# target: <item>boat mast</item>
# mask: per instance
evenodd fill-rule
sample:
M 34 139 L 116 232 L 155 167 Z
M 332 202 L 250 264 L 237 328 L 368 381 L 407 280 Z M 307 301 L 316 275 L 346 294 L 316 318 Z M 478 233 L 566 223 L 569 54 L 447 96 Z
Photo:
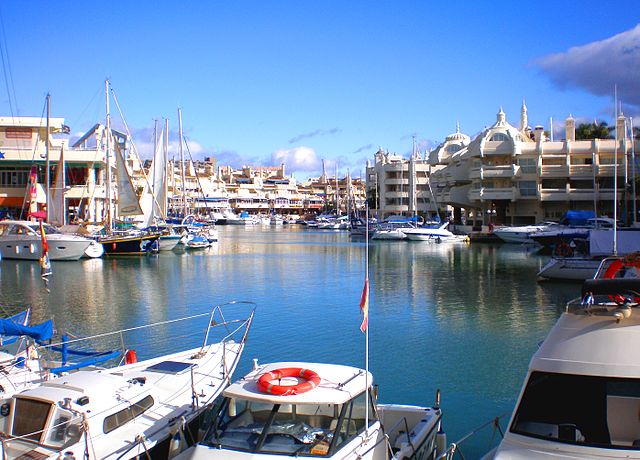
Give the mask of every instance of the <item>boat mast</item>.
M 183 219 L 187 217 L 187 208 L 186 185 L 186 180 L 184 159 L 183 146 L 183 136 L 182 125 L 181 110 L 182 109 L 178 108 L 179 134 L 180 141 L 179 148 L 181 168 L 182 188 Z
M 614 159 L 614 179 L 613 214 L 613 256 L 617 255 L 617 191 L 618 159 L 618 137 L 617 120 L 618 116 L 617 99 L 617 86 L 614 86 L 614 106 L 615 104 L 614 113 L 615 138 Z
M 631 173 L 632 195 L 632 210 L 633 214 L 632 223 L 635 227 L 637 220 L 637 210 L 636 187 L 636 172 L 635 143 L 633 121 L 633 117 L 630 117 L 630 127 L 631 151 Z
M 106 143 L 105 165 L 106 173 L 106 225 L 107 233 L 112 234 L 112 214 L 111 191 L 111 169 L 110 161 L 111 139 L 111 127 L 109 105 L 109 80 L 105 79 L 105 91 L 106 113 L 105 127 Z
M 45 174 L 45 183 L 46 217 L 46 221 L 49 223 L 50 219 L 50 157 L 49 159 L 50 143 L 50 94 L 48 93 L 46 97 L 47 112 L 46 129 L 47 131 L 45 139 L 45 152 L 46 157 Z
M 166 219 L 167 215 L 168 187 L 168 177 L 167 177 L 169 170 L 168 163 L 168 148 L 169 140 L 168 138 L 169 122 L 167 117 L 165 120 L 165 128 L 163 160 L 163 169 L 165 173 L 164 187 L 163 194 L 163 203 L 161 203 L 162 209 L 163 218 Z M 173 172 L 172 177 L 173 179 Z

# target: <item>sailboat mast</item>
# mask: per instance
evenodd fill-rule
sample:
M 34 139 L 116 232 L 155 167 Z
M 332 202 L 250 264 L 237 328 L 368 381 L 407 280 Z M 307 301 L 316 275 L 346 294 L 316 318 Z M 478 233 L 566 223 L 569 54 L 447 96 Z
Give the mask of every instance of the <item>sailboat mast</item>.
M 633 213 L 632 224 L 636 225 L 637 219 L 637 210 L 636 187 L 636 168 L 635 147 L 634 128 L 633 123 L 633 119 L 634 118 L 630 117 L 630 128 L 631 150 L 631 174 L 632 196 L 632 209 Z
M 614 88 L 614 103 L 615 107 L 614 112 L 615 139 L 614 158 L 614 186 L 613 209 L 613 256 L 617 255 L 617 186 L 618 164 L 618 137 L 617 120 L 618 116 L 617 99 L 617 85 Z
M 169 142 L 168 137 L 169 123 L 168 118 L 165 121 L 165 129 L 163 159 L 163 168 L 165 176 L 164 179 L 163 202 L 160 204 L 162 208 L 161 213 L 165 219 L 167 215 L 168 185 L 168 180 L 167 175 L 169 170 L 168 165 L 168 146 Z
M 47 131 L 45 139 L 45 152 L 46 157 L 45 174 L 45 189 L 46 211 L 46 221 L 49 222 L 50 220 L 50 152 L 50 138 L 49 140 L 50 132 L 50 94 L 47 94 L 46 98 L 47 112 L 46 129 Z
M 110 162 L 111 140 L 111 128 L 109 102 L 109 80 L 105 79 L 105 92 L 106 114 L 105 126 L 106 144 L 105 164 L 106 174 L 106 192 L 105 196 L 106 202 L 106 227 L 109 234 L 112 232 L 112 213 L 111 190 L 111 167 Z
M 178 111 L 179 131 L 179 135 L 180 141 L 179 148 L 181 168 L 182 188 L 183 217 L 186 218 L 187 214 L 187 208 L 186 185 L 186 180 L 184 159 L 183 146 L 183 136 L 182 125 L 181 110 L 179 107 Z

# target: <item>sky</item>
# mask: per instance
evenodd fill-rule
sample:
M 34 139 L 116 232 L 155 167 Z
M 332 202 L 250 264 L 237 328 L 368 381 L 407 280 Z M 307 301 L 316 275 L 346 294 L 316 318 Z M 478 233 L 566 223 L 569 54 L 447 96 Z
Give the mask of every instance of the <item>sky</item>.
M 0 2 L 0 44 L 3 80 L 0 85 L 0 116 L 42 116 L 47 92 L 51 95 L 51 116 L 65 118 L 73 139 L 105 119 L 104 81 L 108 78 L 141 157 L 151 158 L 154 120 L 169 119 L 172 152 L 177 152 L 178 106 L 182 111 L 183 129 L 192 158 L 216 157 L 219 165 L 285 166 L 298 179 L 321 175 L 323 159 L 330 176 L 337 166 L 340 175 L 360 176 L 379 147 L 408 157 L 414 135 L 421 152 L 436 146 L 459 127 L 471 137 L 494 122 L 502 106 L 510 123 L 518 127 L 522 102 L 526 100 L 530 126 L 554 124 L 554 132 L 560 132 L 565 118 L 570 114 L 579 121 L 602 120 L 613 125 L 615 87 L 626 116 L 640 116 L 640 15 L 637 0 L 563 2 L 542 0 L 537 2 L 417 1 L 165 1 L 55 2 L 35 0 Z M 113 126 L 122 126 L 121 117 L 111 101 Z

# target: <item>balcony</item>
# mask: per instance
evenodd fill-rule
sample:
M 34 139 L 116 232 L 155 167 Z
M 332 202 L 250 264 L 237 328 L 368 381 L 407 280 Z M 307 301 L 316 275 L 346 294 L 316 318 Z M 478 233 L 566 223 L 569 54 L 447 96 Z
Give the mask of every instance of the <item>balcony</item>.
M 541 172 L 540 177 L 544 178 L 569 177 L 569 167 L 566 165 L 541 165 Z
M 588 201 L 592 202 L 596 197 L 593 189 L 581 189 L 569 188 L 568 193 L 571 201 Z
M 569 195 L 566 188 L 560 189 L 540 189 L 540 201 L 569 201 Z
M 593 165 L 570 165 L 569 170 L 569 174 L 571 178 L 580 177 L 589 177 L 589 178 L 593 177 L 594 169 Z
M 490 178 L 511 178 L 515 177 L 519 175 L 521 170 L 520 166 L 511 164 L 512 165 L 492 166 L 483 166 L 481 173 L 481 179 Z
M 510 141 L 488 141 L 484 143 L 482 151 L 482 156 L 499 155 L 512 155 L 514 152 L 514 144 Z
M 408 179 L 396 178 L 389 178 L 385 180 L 385 184 L 388 185 L 403 185 L 408 186 L 409 182 L 409 180 Z
M 480 194 L 481 200 L 515 200 L 517 191 L 515 187 L 509 187 L 507 188 L 481 188 Z
M 597 170 L 596 175 L 602 177 L 614 177 L 614 170 L 615 164 L 602 164 L 597 166 Z M 618 166 L 618 176 L 622 175 L 624 172 L 623 166 L 619 161 Z
M 408 199 L 408 192 L 390 191 L 383 193 L 383 197 L 391 199 L 393 198 L 400 199 Z

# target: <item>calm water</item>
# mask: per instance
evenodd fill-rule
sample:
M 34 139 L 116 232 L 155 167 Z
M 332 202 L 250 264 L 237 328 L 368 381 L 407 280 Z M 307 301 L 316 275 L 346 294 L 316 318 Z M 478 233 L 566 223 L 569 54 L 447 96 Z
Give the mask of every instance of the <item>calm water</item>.
M 208 311 L 210 306 L 232 300 L 250 300 L 259 305 L 248 344 L 236 377 L 246 373 L 254 357 L 263 362 L 291 360 L 332 362 L 364 366 L 364 336 L 360 331 L 359 301 L 364 279 L 364 241 L 351 241 L 347 233 L 313 231 L 294 227 L 274 228 L 219 226 L 221 241 L 207 251 L 171 253 L 147 257 L 54 262 L 49 294 L 44 290 L 37 262 L 0 261 L 0 304 L 7 313 L 32 305 L 36 321 L 53 317 L 57 328 L 82 336 Z M 579 294 L 579 284 L 536 283 L 536 273 L 546 259 L 526 252 L 522 247 L 408 242 L 372 242 L 369 249 L 371 290 L 370 305 L 370 368 L 380 387 L 381 402 L 433 405 L 436 389 L 441 388 L 446 430 L 451 442 L 496 415 L 511 411 L 523 380 L 530 357 L 555 322 L 566 302 Z M 166 344 L 156 337 L 158 345 L 155 350 L 138 350 L 138 355 L 146 356 L 183 347 L 177 343 Z M 483 440 L 464 448 L 467 458 L 476 458 L 485 447 Z

